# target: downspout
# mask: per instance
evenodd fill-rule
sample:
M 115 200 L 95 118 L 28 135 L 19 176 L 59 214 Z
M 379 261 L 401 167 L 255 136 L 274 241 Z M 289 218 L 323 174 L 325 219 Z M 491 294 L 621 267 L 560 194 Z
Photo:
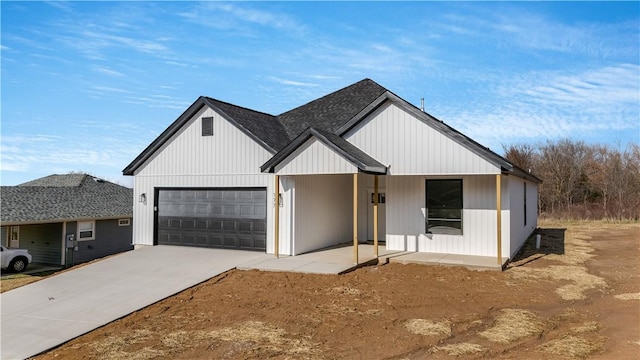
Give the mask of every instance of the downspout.
M 275 175 L 274 201 L 275 210 L 274 215 L 275 222 L 274 227 L 274 254 L 276 258 L 279 258 L 279 211 L 280 207 L 279 184 L 279 175 Z
M 378 250 L 378 208 L 379 198 L 378 200 L 379 192 L 379 182 L 378 175 L 374 175 L 374 202 L 373 206 L 374 236 L 374 254 L 376 258 L 379 256 Z
M 354 257 L 354 264 L 358 265 L 358 222 L 357 218 L 358 214 L 358 174 L 354 172 L 353 177 L 353 235 Z

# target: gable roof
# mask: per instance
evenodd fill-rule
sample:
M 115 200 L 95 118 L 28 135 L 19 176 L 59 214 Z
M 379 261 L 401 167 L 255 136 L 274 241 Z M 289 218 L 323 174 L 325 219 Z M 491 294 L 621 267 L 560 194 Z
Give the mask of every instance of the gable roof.
M 370 79 L 365 79 L 294 109 L 284 113 L 278 116 L 279 121 L 283 124 L 288 135 L 293 139 L 308 128 L 312 127 L 316 129 L 334 133 L 346 123 L 387 91 L 386 89 Z
M 383 104 L 390 101 L 407 111 L 426 124 L 502 170 L 538 183 L 542 182 L 540 179 L 516 167 L 503 157 L 406 101 L 370 79 L 365 79 L 296 108 L 276 116 L 252 110 L 207 97 L 201 97 L 195 102 L 157 138 L 130 164 L 123 171 L 123 175 L 133 175 L 136 169 L 148 159 L 203 107 L 209 106 L 275 156 L 262 166 L 263 171 L 272 171 L 275 163 L 283 160 L 310 136 L 316 137 L 337 151 L 365 161 L 361 164 L 378 162 L 354 146 L 355 150 L 342 137 Z
M 269 147 L 266 149 L 273 153 L 288 144 L 290 140 L 286 133 L 282 123 L 279 122 L 277 117 L 264 113 L 245 108 L 207 97 L 204 97 L 205 103 L 218 112 L 222 114 L 225 118 L 241 128 L 247 130 L 249 134 L 253 135 L 261 140 Z
M 1 186 L 0 206 L 2 210 L 0 216 L 3 225 L 10 225 L 67 221 L 83 219 L 130 218 L 133 213 L 133 190 L 86 174 L 68 174 L 64 175 L 52 175 L 21 184 L 17 186 Z
M 387 172 L 387 167 L 373 158 L 357 147 L 343 138 L 332 133 L 325 131 L 312 128 L 309 128 L 300 135 L 263 165 L 261 167 L 261 172 L 274 172 L 276 166 L 283 161 L 310 138 L 315 138 L 349 161 L 361 171 L 372 174 L 385 175 Z
M 275 116 L 245 108 L 210 98 L 201 96 L 186 110 L 126 167 L 123 171 L 123 175 L 134 175 L 135 170 L 140 166 L 167 142 L 175 134 L 198 112 L 204 107 L 207 106 L 220 114 L 228 121 L 271 153 L 274 154 L 288 143 L 289 139 L 284 129 Z

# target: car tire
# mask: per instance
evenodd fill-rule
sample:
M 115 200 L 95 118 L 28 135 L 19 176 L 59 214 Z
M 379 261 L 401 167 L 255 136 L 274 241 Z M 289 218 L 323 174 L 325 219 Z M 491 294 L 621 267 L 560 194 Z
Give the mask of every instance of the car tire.
M 20 272 L 24 271 L 27 267 L 28 263 L 28 260 L 24 257 L 15 257 L 11 262 L 9 266 L 9 270 L 10 269 L 14 272 Z

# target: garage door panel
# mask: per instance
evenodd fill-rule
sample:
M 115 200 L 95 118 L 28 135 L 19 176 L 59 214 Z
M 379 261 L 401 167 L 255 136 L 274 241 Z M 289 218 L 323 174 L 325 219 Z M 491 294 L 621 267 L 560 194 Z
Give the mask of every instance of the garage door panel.
M 266 189 L 161 189 L 158 196 L 157 244 L 257 250 L 266 251 Z

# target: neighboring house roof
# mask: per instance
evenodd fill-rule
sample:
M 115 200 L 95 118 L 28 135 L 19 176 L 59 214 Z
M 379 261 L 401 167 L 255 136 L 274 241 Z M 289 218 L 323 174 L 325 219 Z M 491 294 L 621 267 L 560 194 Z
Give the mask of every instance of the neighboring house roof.
M 375 168 L 375 172 L 381 171 L 380 165 L 386 171 L 386 167 L 342 138 L 345 134 L 386 102 L 391 101 L 410 113 L 423 122 L 503 170 L 532 181 L 540 183 L 540 179 L 516 167 L 504 158 L 432 116 L 419 109 L 370 79 L 364 79 L 358 82 L 279 115 L 275 116 L 241 107 L 207 97 L 201 97 L 193 104 L 133 161 L 123 171 L 123 175 L 131 175 L 185 124 L 198 111 L 204 106 L 209 106 L 273 154 L 275 156 L 261 167 L 263 172 L 269 172 L 311 136 L 316 137 L 343 155 L 347 157 L 363 171 L 359 166 Z
M 294 151 L 311 138 L 314 137 L 335 151 L 357 167 L 360 170 L 367 173 L 383 175 L 387 174 L 387 167 L 376 160 L 357 147 L 341 137 L 326 131 L 309 128 L 301 134 L 282 150 L 261 167 L 261 172 L 273 172 L 275 167 L 284 160 Z
M 133 190 L 86 174 L 68 174 L 66 175 L 51 175 L 16 186 L 1 186 L 0 191 L 0 218 L 3 225 L 10 225 L 78 220 L 85 219 L 124 218 L 131 217 L 133 213 Z

